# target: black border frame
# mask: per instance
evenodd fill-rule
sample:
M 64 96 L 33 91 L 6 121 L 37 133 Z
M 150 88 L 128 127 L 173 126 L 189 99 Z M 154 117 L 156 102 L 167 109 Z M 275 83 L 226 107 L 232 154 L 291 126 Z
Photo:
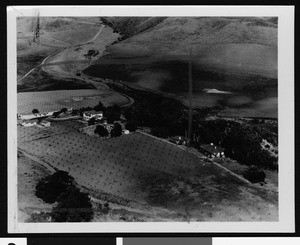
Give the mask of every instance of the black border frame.
M 295 89 L 294 93 L 295 97 L 295 140 L 294 144 L 295 150 L 295 163 L 299 158 L 299 153 L 296 149 L 300 149 L 299 138 L 299 128 L 297 124 L 299 121 L 299 98 L 297 98 L 297 93 L 299 96 L 299 85 L 297 81 L 297 73 L 300 69 L 297 54 L 299 42 L 299 31 L 297 31 L 297 25 L 299 28 L 299 17 L 297 17 L 297 10 L 296 1 L 280 1 L 276 0 L 272 1 L 223 1 L 217 0 L 205 1 L 201 0 L 201 5 L 198 5 L 199 1 L 188 2 L 184 1 L 175 1 L 167 0 L 159 1 L 155 0 L 151 1 L 147 0 L 142 3 L 138 0 L 126 1 L 126 4 L 120 0 L 88 1 L 88 4 L 84 1 L 67 1 L 54 0 L 49 3 L 42 1 L 33 0 L 29 2 L 17 0 L 6 2 L 1 8 L 0 17 L 1 15 L 1 44 L 0 48 L 2 56 L 0 56 L 2 67 L 0 87 L 1 96 L 0 99 L 1 111 L 7 115 L 7 30 L 7 22 L 6 7 L 13 5 L 73 5 L 106 5 L 174 5 L 195 5 L 199 6 L 204 5 L 222 5 L 226 6 L 235 5 L 278 5 L 283 6 L 294 5 L 295 7 L 295 71 Z M 0 124 L 1 145 L 0 154 L 1 163 L 0 172 L 0 237 L 16 237 L 39 238 L 45 238 L 43 239 L 58 237 L 62 238 L 97 237 L 300 237 L 300 187 L 299 183 L 300 167 L 295 164 L 295 227 L 295 233 L 155 233 L 151 232 L 147 233 L 41 233 L 37 234 L 31 233 L 20 233 L 16 234 L 7 232 L 7 172 L 7 144 L 7 120 L 1 119 Z

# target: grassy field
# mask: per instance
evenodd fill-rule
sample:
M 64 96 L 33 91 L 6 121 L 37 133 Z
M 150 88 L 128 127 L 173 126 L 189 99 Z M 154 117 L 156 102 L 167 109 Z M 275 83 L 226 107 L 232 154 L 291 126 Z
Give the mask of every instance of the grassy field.
M 108 90 L 105 86 L 103 91 L 93 89 L 85 90 L 61 90 L 53 91 L 33 92 L 19 93 L 17 94 L 18 108 L 17 110 L 19 114 L 30 114 L 32 110 L 36 108 L 41 112 L 46 112 L 59 110 L 65 107 L 74 109 L 78 108 L 91 106 L 92 107 L 96 105 L 101 101 L 105 106 L 114 105 L 112 104 L 123 105 L 128 103 L 128 99 L 118 93 Z
M 249 185 L 237 179 L 212 163 L 204 161 L 172 144 L 137 133 L 109 139 L 101 140 L 82 134 L 75 130 L 78 126 L 73 122 L 68 124 L 60 123 L 60 128 L 44 135 L 46 129 L 39 129 L 32 133 L 30 137 L 18 137 L 18 147 L 56 168 L 67 171 L 74 177 L 77 183 L 95 192 L 109 195 L 108 200 L 113 197 L 116 202 L 126 203 L 137 202 L 145 206 L 162 208 L 178 214 L 183 219 L 203 221 L 208 220 L 237 220 L 277 220 L 277 195 Z M 18 127 L 18 130 L 27 130 L 27 128 Z
M 43 211 L 43 212 L 50 211 L 53 206 L 44 202 L 40 199 L 35 196 L 35 186 L 40 179 L 52 173 L 49 170 L 38 163 L 26 157 L 22 153 L 18 152 L 18 210 L 19 208 L 18 217 L 18 222 L 25 222 L 29 218 L 32 213 Z

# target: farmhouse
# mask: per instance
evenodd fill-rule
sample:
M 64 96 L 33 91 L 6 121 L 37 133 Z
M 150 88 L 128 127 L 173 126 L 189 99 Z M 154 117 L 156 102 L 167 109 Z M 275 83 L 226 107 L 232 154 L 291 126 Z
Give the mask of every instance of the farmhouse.
M 217 146 L 212 143 L 210 144 L 202 145 L 199 147 L 199 151 L 206 155 L 207 156 L 212 158 L 217 157 L 222 157 L 226 156 L 224 154 L 224 150 L 226 149 Z
M 91 111 L 85 111 L 83 114 L 83 119 L 86 121 L 90 120 L 91 118 L 95 118 L 97 120 L 101 120 L 103 117 L 103 112 L 101 111 L 89 110 Z
M 20 124 L 25 127 L 29 127 L 37 125 L 37 121 L 33 121 L 27 122 L 29 121 L 25 121 Z

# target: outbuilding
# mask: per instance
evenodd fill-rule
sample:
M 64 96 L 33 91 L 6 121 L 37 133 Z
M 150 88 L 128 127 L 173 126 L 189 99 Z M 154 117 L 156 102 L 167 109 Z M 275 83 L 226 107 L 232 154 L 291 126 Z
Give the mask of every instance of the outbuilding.
M 179 145 L 187 145 L 188 141 L 188 138 L 187 138 L 183 136 L 172 136 L 170 139 L 171 142 L 176 144 Z
M 201 145 L 198 150 L 207 156 L 211 158 L 218 157 L 223 157 L 225 156 L 224 151 L 225 149 L 221 147 L 217 146 L 212 143 L 210 144 Z

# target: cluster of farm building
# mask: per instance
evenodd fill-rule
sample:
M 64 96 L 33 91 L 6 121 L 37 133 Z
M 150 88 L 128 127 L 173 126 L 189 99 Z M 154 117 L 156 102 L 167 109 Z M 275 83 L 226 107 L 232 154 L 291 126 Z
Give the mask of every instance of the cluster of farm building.
M 59 121 L 75 120 L 79 120 L 83 123 L 88 125 L 86 127 L 82 128 L 81 132 L 86 133 L 90 135 L 97 135 L 103 137 L 112 137 L 129 134 L 131 132 L 136 131 L 137 127 L 134 125 L 130 125 L 130 123 L 126 123 L 126 118 L 121 114 L 118 120 L 112 122 L 108 122 L 104 112 L 95 110 L 86 110 L 84 111 L 74 110 L 71 108 L 62 108 L 61 110 L 42 113 L 40 113 L 37 109 L 33 109 L 31 114 L 24 115 L 20 114 L 17 115 L 19 125 L 26 127 L 50 127 L 52 123 Z M 201 153 L 210 158 L 221 157 L 225 157 L 224 151 L 225 149 L 211 143 L 201 145 L 198 149 Z M 169 138 L 169 141 L 177 145 L 181 145 L 185 146 L 188 145 L 189 139 L 183 136 L 174 136 Z
M 83 124 L 88 125 L 84 128 L 94 128 L 93 132 L 103 137 L 114 136 L 119 136 L 123 134 L 128 134 L 131 132 L 126 128 L 125 123 L 126 121 L 123 115 L 122 115 L 116 120 L 110 123 L 107 120 L 102 111 L 91 110 L 81 111 L 75 109 L 69 108 L 63 108 L 59 111 L 56 111 L 41 113 L 36 109 L 33 110 L 31 114 L 24 115 L 20 114 L 17 115 L 18 120 L 18 124 L 24 127 L 34 127 L 32 126 L 41 127 L 50 127 L 52 123 L 71 120 L 80 120 Z M 135 132 L 135 129 L 130 130 Z

